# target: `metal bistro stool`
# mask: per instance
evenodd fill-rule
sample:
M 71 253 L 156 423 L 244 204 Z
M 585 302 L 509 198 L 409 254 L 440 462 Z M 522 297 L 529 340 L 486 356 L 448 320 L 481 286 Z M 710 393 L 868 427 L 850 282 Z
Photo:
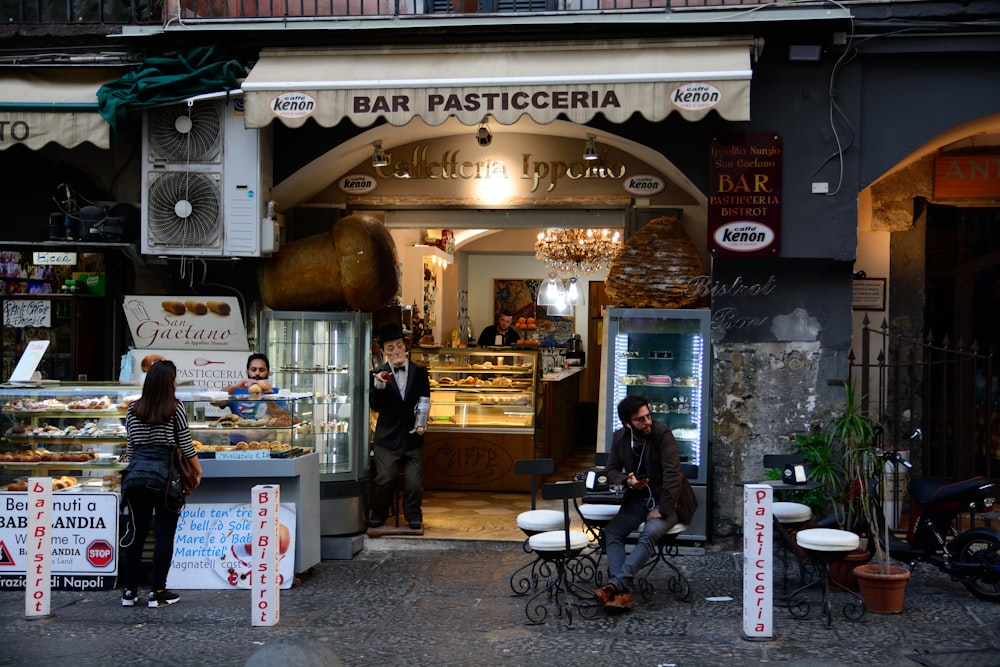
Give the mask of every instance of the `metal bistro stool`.
M 794 618 L 803 618 L 808 615 L 810 607 L 807 599 L 795 600 L 798 596 L 811 587 L 820 587 L 822 591 L 822 613 L 826 618 L 828 628 L 832 623 L 832 603 L 830 595 L 829 563 L 842 558 L 859 547 L 859 539 L 857 535 L 848 531 L 823 528 L 800 530 L 796 535 L 796 542 L 818 569 L 818 578 L 792 592 L 787 599 L 788 610 Z M 843 606 L 842 612 L 848 620 L 860 620 L 867 611 L 861 598 L 855 593 L 834 582 L 838 587 L 851 596 L 857 603 L 850 601 Z
M 585 489 L 583 482 L 546 483 L 542 487 L 542 497 L 546 500 L 563 500 L 563 529 L 536 534 L 529 538 L 529 546 L 544 562 L 540 570 L 546 578 L 546 585 L 528 600 L 525 606 L 525 613 L 532 624 L 542 623 L 548 615 L 547 604 L 554 602 L 557 617 L 566 619 L 567 625 L 572 625 L 573 609 L 577 609 L 583 618 L 593 618 L 600 608 L 594 595 L 590 590 L 582 588 L 577 582 L 581 577 L 581 573 L 593 567 L 592 561 L 582 553 L 589 543 L 588 534 L 570 529 L 569 500 L 583 497 Z
M 783 584 L 782 591 L 787 593 L 789 561 L 793 560 L 797 563 L 799 571 L 799 587 L 805 582 L 804 564 L 797 551 L 794 536 L 812 520 L 812 509 L 807 505 L 795 502 L 776 501 L 771 504 L 776 531 L 776 539 L 774 545 L 775 556 L 781 560 L 783 565 Z
M 532 553 L 528 539 L 533 535 L 548 531 L 557 531 L 563 528 L 563 513 L 553 510 L 536 508 L 536 496 L 538 488 L 538 482 L 541 476 L 553 473 L 555 468 L 554 459 L 524 459 L 515 461 L 515 474 L 530 474 L 531 492 L 531 509 L 519 513 L 516 520 L 518 528 L 526 535 L 521 547 L 525 553 Z M 527 595 L 530 591 L 535 590 L 542 575 L 539 570 L 544 560 L 536 553 L 535 558 L 530 562 L 516 569 L 510 578 L 510 588 L 515 595 Z
M 677 542 L 679 535 L 688 529 L 688 525 L 678 522 L 667 531 L 659 540 L 656 545 L 656 550 L 651 559 L 643 565 L 633 578 L 639 593 L 644 600 L 649 600 L 655 592 L 655 588 L 649 581 L 649 576 L 660 561 L 673 572 L 668 572 L 667 589 L 677 601 L 686 601 L 690 598 L 691 588 L 690 583 L 678 567 L 670 560 L 679 554 L 679 548 Z M 632 535 L 638 536 L 642 529 L 641 525 L 626 541 L 632 540 Z

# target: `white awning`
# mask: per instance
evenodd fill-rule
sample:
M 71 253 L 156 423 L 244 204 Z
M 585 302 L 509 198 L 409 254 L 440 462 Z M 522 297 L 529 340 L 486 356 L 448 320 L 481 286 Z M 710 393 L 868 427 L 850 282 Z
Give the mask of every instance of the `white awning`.
M 102 85 L 119 77 L 123 69 L 79 67 L 73 68 L 51 67 L 0 69 L 0 151 L 16 145 L 23 145 L 31 149 L 38 149 L 52 141 L 70 148 L 89 141 L 100 148 L 110 148 L 109 125 L 98 113 L 97 89 Z
M 299 127 L 309 118 L 328 128 L 346 118 L 363 128 L 382 118 L 394 125 L 404 125 L 417 116 L 429 125 L 439 125 L 452 115 L 468 126 L 478 124 L 488 115 L 499 124 L 513 124 L 524 114 L 544 125 L 563 115 L 575 123 L 585 123 L 600 113 L 613 122 L 623 122 L 636 112 L 655 122 L 675 111 L 690 121 L 700 119 L 713 110 L 731 121 L 748 121 L 753 38 L 655 42 L 638 40 L 561 43 L 513 43 L 447 47 L 383 47 L 368 49 L 265 49 L 242 86 L 246 96 L 246 126 L 261 128 L 277 118 L 290 127 Z

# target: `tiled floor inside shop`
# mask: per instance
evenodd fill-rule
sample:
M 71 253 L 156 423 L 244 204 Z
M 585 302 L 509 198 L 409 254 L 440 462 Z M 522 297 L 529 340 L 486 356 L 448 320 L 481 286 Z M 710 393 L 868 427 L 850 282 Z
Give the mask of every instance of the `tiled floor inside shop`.
M 516 517 L 520 512 L 531 509 L 530 493 L 510 493 L 486 491 L 445 491 L 425 490 L 423 504 L 424 538 L 486 540 L 523 541 L 525 536 L 516 526 Z M 546 477 L 545 482 L 570 480 L 575 473 L 586 471 L 593 466 L 595 448 L 592 444 L 575 450 L 559 464 L 554 474 Z M 536 499 L 536 508 L 562 510 L 560 501 L 551 502 L 542 500 L 539 493 Z M 579 525 L 579 518 L 573 513 L 574 524 Z M 386 525 L 393 524 L 394 520 L 391 516 Z

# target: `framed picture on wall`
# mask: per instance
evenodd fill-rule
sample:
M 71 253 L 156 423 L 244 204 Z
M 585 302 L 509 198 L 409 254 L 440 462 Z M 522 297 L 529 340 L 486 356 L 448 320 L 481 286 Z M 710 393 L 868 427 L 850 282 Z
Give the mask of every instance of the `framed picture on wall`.
M 512 313 L 515 327 L 523 338 L 533 338 L 539 340 L 542 347 L 565 347 L 568 340 L 575 332 L 575 316 L 549 315 L 548 306 L 537 306 L 537 294 L 541 280 L 533 279 L 494 279 L 494 298 L 493 321 L 495 322 L 501 312 L 505 310 Z M 528 328 L 533 319 L 535 329 Z

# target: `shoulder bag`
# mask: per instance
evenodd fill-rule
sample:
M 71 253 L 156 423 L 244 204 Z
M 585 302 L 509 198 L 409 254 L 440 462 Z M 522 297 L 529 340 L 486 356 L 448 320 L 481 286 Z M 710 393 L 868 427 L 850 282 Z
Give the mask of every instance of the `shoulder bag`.
M 193 465 L 184 454 L 179 444 L 179 440 L 175 423 L 174 427 L 175 442 L 174 455 L 171 459 L 171 463 L 172 471 L 175 466 L 179 476 L 183 494 L 188 495 L 192 493 L 199 485 L 198 478 L 198 474 Z

